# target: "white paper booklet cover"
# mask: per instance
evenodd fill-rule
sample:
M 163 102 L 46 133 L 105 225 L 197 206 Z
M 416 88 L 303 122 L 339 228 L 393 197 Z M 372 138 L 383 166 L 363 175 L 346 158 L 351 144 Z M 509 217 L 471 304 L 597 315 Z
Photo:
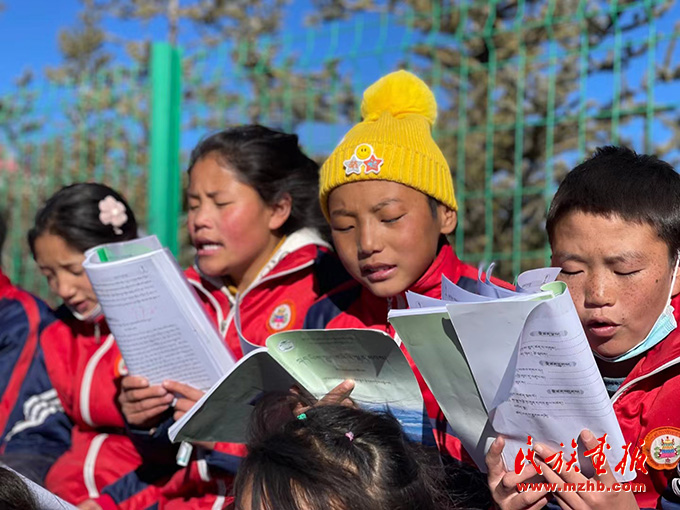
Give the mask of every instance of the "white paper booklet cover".
M 393 338 L 383 332 L 369 329 L 330 329 L 326 330 L 293 330 L 274 334 L 267 339 L 266 346 L 252 351 L 246 355 L 188 412 L 169 429 L 169 438 L 174 441 L 196 441 L 245 442 L 251 413 L 254 407 L 266 392 L 287 392 L 294 384 L 318 400 L 344 380 L 350 378 L 356 382 L 351 396 L 354 402 L 363 408 L 379 411 L 389 411 L 396 417 L 409 437 L 415 441 L 435 444 L 429 425 L 420 388 L 407 359 Z
M 131 241 L 102 245 L 87 251 L 84 266 L 108 323 L 122 354 L 130 374 L 146 377 L 152 385 L 167 380 L 175 380 L 206 391 L 234 365 L 235 361 L 171 253 L 161 245 L 155 235 Z

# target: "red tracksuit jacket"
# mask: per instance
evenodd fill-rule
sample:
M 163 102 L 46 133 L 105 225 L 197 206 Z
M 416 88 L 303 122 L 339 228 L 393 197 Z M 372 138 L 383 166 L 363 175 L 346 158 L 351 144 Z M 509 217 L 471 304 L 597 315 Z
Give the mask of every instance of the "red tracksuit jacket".
M 680 490 L 680 486 L 674 488 L 673 479 L 678 477 L 677 467 L 680 456 L 680 407 L 677 402 L 680 391 L 680 328 L 672 332 L 661 342 L 647 353 L 636 365 L 611 399 L 626 442 L 636 446 L 644 441 L 651 450 L 647 454 L 653 458 L 645 464 L 649 474 L 638 472 L 635 482 L 645 483 L 646 491 L 635 493 L 638 505 L 642 508 L 680 508 Z M 656 448 L 662 440 L 672 441 L 677 455 L 654 458 Z M 680 298 L 676 298 L 673 303 L 677 311 L 680 304 Z M 664 502 L 660 499 L 664 493 Z
M 76 504 L 86 499 L 99 496 L 101 489 L 140 465 L 141 459 L 130 439 L 125 432 L 125 424 L 117 403 L 118 379 L 127 372 L 122 357 L 103 317 L 93 323 L 80 321 L 74 318 L 66 308 L 62 306 L 57 313 L 58 320 L 46 329 L 41 339 L 41 345 L 44 352 L 47 371 L 66 413 L 73 423 L 70 449 L 56 461 L 48 473 L 45 482 L 47 488 L 64 499 Z
M 242 293 L 232 294 L 221 280 L 204 277 L 194 268 L 187 269 L 185 274 L 196 290 L 208 313 L 217 325 L 228 347 L 238 359 L 251 349 L 263 345 L 270 334 L 281 331 L 301 328 L 308 309 L 318 298 L 349 278 L 330 248 L 312 229 L 302 229 L 289 236 L 277 250 L 252 284 Z M 232 501 L 229 496 L 232 478 L 246 450 L 243 444 L 218 443 L 213 451 L 194 447 L 194 457 L 187 468 L 177 470 L 168 481 L 162 480 L 148 483 L 139 471 L 108 487 L 97 501 L 105 509 L 142 509 L 157 504 L 159 509 L 190 508 L 222 508 Z M 139 434 L 149 441 L 149 448 L 155 450 L 172 448 L 162 438 L 171 422 L 165 422 L 151 437 L 146 430 Z

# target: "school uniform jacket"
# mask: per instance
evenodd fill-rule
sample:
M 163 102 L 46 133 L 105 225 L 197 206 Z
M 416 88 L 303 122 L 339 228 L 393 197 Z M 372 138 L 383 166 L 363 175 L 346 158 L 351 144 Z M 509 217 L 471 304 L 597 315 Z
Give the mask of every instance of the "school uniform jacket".
M 221 280 L 203 276 L 196 267 L 188 268 L 185 273 L 190 283 L 194 286 L 208 313 L 218 326 L 229 348 L 237 359 L 256 347 L 263 346 L 270 335 L 282 331 L 302 328 L 307 311 L 319 297 L 350 278 L 327 244 L 312 229 L 303 229 L 290 235 L 275 253 L 249 287 L 241 293 L 232 294 Z
M 2 435 L 0 441 L 0 453 L 11 457 L 5 459 L 14 467 L 41 481 L 56 458 L 67 450 L 70 444 L 70 421 L 65 414 L 47 373 L 43 353 L 39 340 L 44 331 L 54 320 L 53 313 L 46 304 L 29 293 L 12 285 L 9 279 L 0 270 L 0 431 Z
M 680 456 L 680 329 L 676 329 L 665 339 L 652 349 L 638 362 L 612 398 L 613 406 L 626 443 L 631 443 L 635 447 L 644 441 L 651 450 L 646 453 L 653 458 L 645 464 L 649 474 L 638 472 L 635 483 L 645 483 L 646 491 L 636 493 L 636 499 L 640 508 L 669 508 L 680 509 L 680 481 L 677 469 Z M 664 439 L 669 447 L 666 452 L 657 451 Z M 676 298 L 673 303 L 677 310 L 680 298 Z M 625 468 L 629 469 L 630 460 Z
M 294 329 L 301 329 L 308 309 L 320 296 L 350 278 L 327 244 L 312 229 L 302 229 L 287 237 L 249 287 L 241 293 L 232 293 L 220 279 L 205 277 L 195 266 L 186 270 L 185 274 L 195 289 L 208 314 L 217 326 L 227 346 L 237 360 L 254 348 L 265 345 L 266 339 L 273 333 Z M 232 501 L 229 497 L 233 475 L 246 451 L 244 444 L 217 443 L 214 450 L 206 450 L 196 446 L 189 467 L 171 472 L 169 482 L 145 481 L 139 472 L 131 473 L 118 483 L 108 487 L 97 501 L 105 509 L 142 509 L 156 505 L 160 508 L 223 508 Z M 173 451 L 167 440 L 167 428 L 173 422 L 169 419 L 152 432 L 133 430 L 136 444 L 146 459 L 162 450 Z
M 388 298 L 377 297 L 357 282 L 353 281 L 322 298 L 310 309 L 304 324 L 306 329 L 368 328 L 381 330 L 394 337 L 396 332 L 386 318 L 391 308 L 407 308 L 407 303 L 404 293 Z M 476 292 L 478 276 L 478 270 L 471 266 L 463 263 L 458 259 L 451 246 L 445 244 L 431 265 L 419 280 L 407 290 L 440 300 L 442 275 L 461 287 L 472 292 Z M 431 420 L 436 443 L 441 452 L 445 452 L 455 458 L 471 461 L 463 450 L 460 442 L 448 424 L 437 402 L 402 343 L 402 348 L 416 376 L 422 392 L 427 412 Z M 511 288 L 509 284 L 493 278 L 492 282 L 507 288 Z
M 41 340 L 48 373 L 66 413 L 73 422 L 70 449 L 52 466 L 45 480 L 47 488 L 64 499 L 76 504 L 86 499 L 98 497 L 102 489 L 140 465 L 141 459 L 132 442 L 125 432 L 125 424 L 117 402 L 120 376 L 126 373 L 124 362 L 113 337 L 102 316 L 95 323 L 76 320 L 64 306 L 57 311 L 57 320 L 46 329 Z

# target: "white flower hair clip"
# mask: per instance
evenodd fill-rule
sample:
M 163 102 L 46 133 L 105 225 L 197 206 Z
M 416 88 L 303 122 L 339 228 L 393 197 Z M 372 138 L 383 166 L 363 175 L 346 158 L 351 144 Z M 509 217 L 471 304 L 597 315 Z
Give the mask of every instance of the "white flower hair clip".
M 121 235 L 123 232 L 121 228 L 128 220 L 125 204 L 115 199 L 112 195 L 108 195 L 98 203 L 100 213 L 99 214 L 99 219 L 103 225 L 112 225 L 115 235 Z

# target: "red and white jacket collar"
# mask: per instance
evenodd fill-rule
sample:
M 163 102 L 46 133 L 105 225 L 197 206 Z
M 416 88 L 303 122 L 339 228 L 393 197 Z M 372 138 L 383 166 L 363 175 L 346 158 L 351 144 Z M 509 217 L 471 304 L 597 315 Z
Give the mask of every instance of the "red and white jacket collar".
M 242 297 L 263 282 L 299 271 L 313 264 L 316 257 L 316 247 L 331 249 L 330 244 L 324 240 L 314 228 L 303 228 L 289 235 L 269 260 L 251 284 L 238 297 Z M 224 293 L 233 304 L 236 299 L 236 295 L 232 294 L 221 278 L 208 276 L 202 273 L 195 262 L 193 269 L 201 279 Z M 306 247 L 310 247 L 310 250 L 302 250 Z

